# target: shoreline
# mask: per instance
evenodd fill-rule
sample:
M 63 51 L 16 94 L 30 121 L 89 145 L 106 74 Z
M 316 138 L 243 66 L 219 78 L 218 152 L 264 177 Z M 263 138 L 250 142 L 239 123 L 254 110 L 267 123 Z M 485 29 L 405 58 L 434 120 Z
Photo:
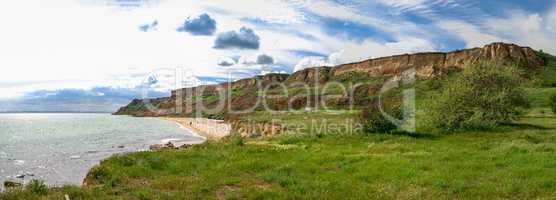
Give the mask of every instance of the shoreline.
M 199 138 L 199 140 L 191 141 L 192 140 L 174 139 L 167 139 L 159 141 L 159 145 L 171 144 L 177 148 L 206 143 L 208 141 L 217 141 L 230 134 L 230 125 L 218 120 L 213 120 L 201 118 L 186 118 L 164 117 L 156 117 L 153 119 L 158 119 L 176 123 L 180 129 L 184 130 L 191 135 Z M 87 186 L 87 178 L 94 167 L 99 165 L 102 160 L 105 160 L 119 154 L 125 154 L 145 151 L 149 151 L 148 145 L 154 146 L 158 145 L 153 143 L 151 144 L 147 144 L 147 149 L 143 150 L 137 149 L 132 151 L 115 153 L 105 158 L 101 159 L 86 170 L 83 178 L 80 182 L 80 184 L 75 183 L 76 186 Z M 26 182 L 19 179 L 9 179 L 3 180 L 0 186 L 0 194 L 7 190 L 3 187 L 4 181 L 10 181 L 18 183 L 25 184 Z M 60 185 L 51 185 L 51 187 L 57 187 Z M 157 150 L 149 149 L 153 152 Z
M 205 139 L 205 141 L 217 141 L 225 137 L 230 135 L 231 129 L 230 125 L 221 120 L 214 120 L 203 118 L 189 118 L 167 117 L 158 117 L 156 118 L 174 122 L 179 125 L 179 127 L 190 132 L 194 135 Z

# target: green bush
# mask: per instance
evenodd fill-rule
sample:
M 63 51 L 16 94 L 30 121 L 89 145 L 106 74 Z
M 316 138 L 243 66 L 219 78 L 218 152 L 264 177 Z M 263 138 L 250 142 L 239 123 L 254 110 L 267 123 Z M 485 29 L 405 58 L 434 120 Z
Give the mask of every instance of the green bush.
M 397 119 L 403 118 L 403 111 L 399 105 L 387 106 L 382 106 L 382 111 L 380 106 L 377 101 L 373 101 L 368 108 L 363 110 L 360 117 L 360 121 L 363 127 L 363 131 L 366 133 L 389 133 L 398 128 L 398 126 L 391 121 L 387 118 L 386 118 L 384 114 L 387 114 Z
M 556 114 L 556 93 L 555 93 L 551 95 L 550 98 L 549 105 L 551 109 L 553 112 L 554 113 Z
M 26 190 L 27 190 L 36 195 L 46 195 L 48 192 L 48 187 L 43 183 L 45 182 L 37 180 L 33 180 L 26 186 Z
M 93 168 L 92 168 L 90 172 L 91 178 L 98 181 L 102 183 L 110 179 L 112 176 L 108 169 L 106 167 L 98 166 Z
M 245 139 L 243 137 L 239 136 L 234 136 L 236 137 L 233 137 L 232 141 L 233 141 L 232 143 L 237 146 L 244 146 L 245 144 Z
M 523 80 L 517 67 L 499 65 L 495 63 L 482 62 L 477 64 L 470 66 L 459 75 L 452 79 L 445 82 L 443 90 L 439 95 L 434 97 L 429 104 L 428 115 L 432 128 L 436 128 L 444 131 L 452 131 L 460 129 L 487 129 L 492 128 L 501 122 L 506 122 L 514 120 L 521 115 L 521 109 L 529 106 L 523 87 L 522 89 Z
M 542 62 L 548 63 L 550 60 L 552 56 L 551 55 L 546 53 L 542 50 L 540 50 L 535 53 L 537 53 L 537 57 L 541 58 L 544 61 Z

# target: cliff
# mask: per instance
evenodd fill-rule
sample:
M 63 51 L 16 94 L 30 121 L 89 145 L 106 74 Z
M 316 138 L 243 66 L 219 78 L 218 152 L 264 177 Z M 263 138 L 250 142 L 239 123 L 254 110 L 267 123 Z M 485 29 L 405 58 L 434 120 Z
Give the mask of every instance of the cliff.
M 425 77 L 434 77 L 444 69 L 452 67 L 463 68 L 476 61 L 483 60 L 498 62 L 502 62 L 508 64 L 515 64 L 527 68 L 535 68 L 544 66 L 544 61 L 536 55 L 536 51 L 528 47 L 521 47 L 514 44 L 494 43 L 481 48 L 476 48 L 457 51 L 446 53 L 423 53 L 399 55 L 367 60 L 356 63 L 344 64 L 333 68 L 330 74 L 331 78 L 353 71 L 366 73 L 372 76 L 396 75 L 411 68 L 416 68 L 417 75 Z
M 184 109 L 176 113 L 181 114 L 193 113 L 195 105 L 200 101 L 195 101 L 201 99 L 202 105 L 216 106 L 219 97 L 223 95 L 230 100 L 223 103 L 226 108 L 241 109 L 252 107 L 259 97 L 257 91 L 278 87 L 277 83 L 285 83 L 288 89 L 303 86 L 313 87 L 317 84 L 324 84 L 332 80 L 337 81 L 346 81 L 363 80 L 367 83 L 369 79 L 378 79 L 395 76 L 411 68 L 415 68 L 417 76 L 425 78 L 439 78 L 451 68 L 464 68 L 475 62 L 483 60 L 508 64 L 514 64 L 529 70 L 540 70 L 545 64 L 543 59 L 539 57 L 536 51 L 528 47 L 521 47 L 515 44 L 493 43 L 480 48 L 467 49 L 444 53 L 422 53 L 398 55 L 367 60 L 360 62 L 344 64 L 333 67 L 315 67 L 298 71 L 290 75 L 284 74 L 269 74 L 216 85 L 206 85 L 190 88 L 185 88 L 172 91 L 172 97 L 155 99 L 151 100 L 148 106 L 141 100 L 135 100 L 115 113 L 119 114 L 139 116 L 159 116 L 177 112 L 174 108 L 176 103 L 184 105 Z M 290 102 L 297 108 L 301 108 L 307 105 L 312 105 L 323 99 L 322 97 L 314 94 L 308 94 L 311 98 L 282 98 L 278 97 L 268 100 L 273 108 L 280 109 L 287 107 Z M 372 95 L 380 88 L 380 80 L 378 84 L 368 84 L 355 89 L 356 101 L 358 96 L 363 99 Z M 338 107 L 346 104 L 346 97 L 336 97 L 334 98 L 324 98 L 326 101 L 336 102 Z M 149 111 L 148 107 L 162 108 L 162 112 Z M 225 113 L 211 113 L 211 115 L 221 115 Z M 195 98 L 194 102 L 187 101 Z M 366 101 L 360 101 L 362 105 Z

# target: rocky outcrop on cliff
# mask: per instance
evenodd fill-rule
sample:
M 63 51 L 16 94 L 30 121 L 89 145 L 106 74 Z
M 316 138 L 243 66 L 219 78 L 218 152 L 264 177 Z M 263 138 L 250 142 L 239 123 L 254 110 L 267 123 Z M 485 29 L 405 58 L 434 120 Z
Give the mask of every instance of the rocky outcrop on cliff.
M 260 88 L 263 89 L 271 84 L 284 82 L 291 75 L 285 74 L 270 73 L 272 74 L 269 74 L 258 76 L 251 78 L 241 79 L 233 82 L 227 83 L 223 83 L 215 85 L 207 85 L 199 86 L 191 88 L 185 88 L 171 91 L 173 92 L 171 97 L 175 99 L 176 95 L 181 95 L 182 97 L 187 94 L 188 95 L 196 96 L 206 94 L 217 94 L 221 92 L 224 92 L 229 89 L 256 89 Z
M 231 83 L 231 88 L 234 89 L 255 88 L 264 88 L 274 83 L 280 83 L 285 81 L 289 76 L 288 74 L 279 74 L 271 73 L 273 74 L 269 74 L 258 76 L 257 76 L 253 78 L 242 79 L 235 82 Z
M 323 84 L 329 81 L 330 73 L 332 69 L 332 67 L 316 67 L 314 68 L 309 68 L 296 72 L 289 76 L 289 77 L 286 81 L 287 85 L 303 84 L 307 84 L 311 86 L 313 86 L 316 84 Z

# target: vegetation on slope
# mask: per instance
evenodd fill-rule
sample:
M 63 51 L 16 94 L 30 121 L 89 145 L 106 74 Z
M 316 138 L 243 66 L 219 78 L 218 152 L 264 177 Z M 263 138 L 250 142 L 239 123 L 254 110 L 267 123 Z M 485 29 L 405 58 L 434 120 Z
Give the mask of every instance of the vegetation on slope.
M 502 122 L 510 122 L 518 118 L 524 108 L 529 106 L 524 90 L 522 87 L 524 81 L 521 77 L 517 67 L 500 66 L 493 63 L 480 63 L 466 69 L 454 79 L 446 83 L 440 95 L 438 95 L 430 99 L 430 103 L 426 113 L 430 119 L 431 126 L 446 132 L 450 132 L 460 129 L 479 129 L 490 128 Z

